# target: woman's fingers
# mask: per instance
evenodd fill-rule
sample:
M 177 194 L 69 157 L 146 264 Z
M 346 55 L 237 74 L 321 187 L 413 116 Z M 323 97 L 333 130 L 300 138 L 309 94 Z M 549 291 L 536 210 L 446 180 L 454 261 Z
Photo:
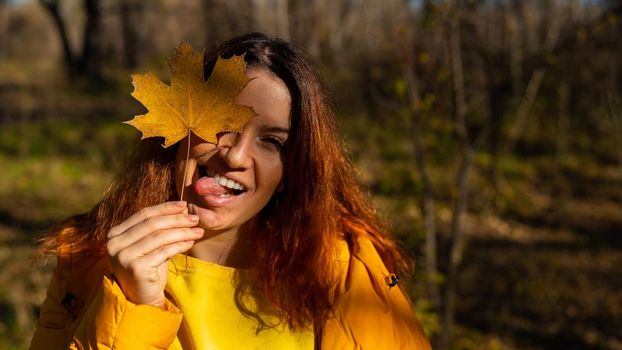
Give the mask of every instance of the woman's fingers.
M 108 234 L 107 249 L 114 273 L 126 297 L 131 301 L 137 304 L 149 304 L 162 307 L 165 299 L 164 290 L 167 278 L 166 262 L 173 256 L 191 248 L 195 240 L 201 238 L 203 230 L 195 227 L 199 220 L 198 216 L 188 214 L 186 202 L 169 202 L 143 209 L 112 229 Z
M 136 304 L 147 304 L 159 307 L 163 307 L 166 298 L 164 294 L 164 290 L 167 280 L 167 261 L 173 256 L 188 250 L 193 246 L 194 240 L 171 243 L 161 247 L 142 257 L 128 260 L 124 262 L 112 260 L 113 270 L 123 292 L 127 299 Z
M 204 230 L 200 228 L 180 228 L 157 231 L 143 238 L 121 250 L 117 254 L 117 259 L 121 265 L 125 265 L 130 261 L 141 258 L 163 247 L 181 242 L 194 241 L 199 239 L 202 237 Z
M 107 247 L 109 255 L 113 256 L 123 249 L 156 232 L 170 229 L 185 228 L 189 228 L 197 225 L 199 219 L 198 216 L 189 214 L 173 214 L 175 215 L 152 216 L 141 221 L 131 227 L 122 234 L 114 236 L 108 240 Z
M 176 255 L 188 251 L 193 245 L 195 241 L 182 241 L 163 246 L 142 257 L 138 259 L 134 260 L 134 264 L 142 271 L 151 267 L 157 267 L 165 263 L 171 258 Z
M 110 230 L 107 238 L 110 239 L 122 234 L 128 229 L 142 221 L 155 216 L 176 214 L 177 213 L 187 212 L 187 203 L 184 201 L 178 201 L 176 202 L 167 202 L 157 205 L 151 207 L 147 207 L 142 209 L 121 223 Z

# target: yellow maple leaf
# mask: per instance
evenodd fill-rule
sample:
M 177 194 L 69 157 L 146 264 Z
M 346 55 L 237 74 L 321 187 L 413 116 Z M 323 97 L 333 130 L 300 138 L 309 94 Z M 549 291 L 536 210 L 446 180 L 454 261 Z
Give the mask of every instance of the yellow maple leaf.
M 192 132 L 206 141 L 212 143 L 217 143 L 217 132 L 241 132 L 245 123 L 256 114 L 251 107 L 236 104 L 236 98 L 250 80 L 245 73 L 246 65 L 243 56 L 234 56 L 228 59 L 219 57 L 212 72 L 207 81 L 204 79 L 203 62 L 203 51 L 195 52 L 189 44 L 182 42 L 169 62 L 171 73 L 171 82 L 170 86 L 161 81 L 152 74 L 132 75 L 133 91 L 132 96 L 142 103 L 148 110 L 147 114 L 135 116 L 132 120 L 124 122 L 135 127 L 142 132 L 142 139 L 157 136 L 164 137 L 164 148 L 174 144 Z

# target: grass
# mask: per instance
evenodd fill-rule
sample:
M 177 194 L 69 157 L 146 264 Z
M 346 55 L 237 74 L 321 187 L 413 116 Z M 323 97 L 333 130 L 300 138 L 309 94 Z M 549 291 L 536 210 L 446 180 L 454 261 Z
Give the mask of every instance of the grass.
M 2 172 L 0 179 L 0 267 L 0 349 L 23 349 L 27 347 L 33 332 L 40 304 L 44 297 L 51 270 L 54 264 L 53 258 L 44 264 L 31 264 L 31 255 L 37 239 L 54 223 L 68 216 L 85 211 L 97 202 L 124 158 L 119 149 L 125 149 L 134 135 L 120 127 L 118 122 L 99 123 L 67 121 L 40 121 L 26 124 L 18 123 L 4 124 L 0 132 L 0 168 Z

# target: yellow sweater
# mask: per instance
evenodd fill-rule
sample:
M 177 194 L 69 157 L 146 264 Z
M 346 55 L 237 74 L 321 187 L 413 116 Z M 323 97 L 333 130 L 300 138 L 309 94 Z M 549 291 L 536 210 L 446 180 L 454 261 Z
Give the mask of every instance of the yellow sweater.
M 235 277 L 243 278 L 245 271 L 214 264 L 184 255 L 178 255 L 171 260 L 166 291 L 175 305 L 184 312 L 181 327 L 185 332 L 179 334 L 171 349 L 188 349 L 192 348 L 207 349 L 314 349 L 314 335 L 312 330 L 300 333 L 293 333 L 285 326 L 278 326 L 257 332 L 257 321 L 242 314 L 236 306 L 235 293 Z M 261 317 L 266 321 L 276 325 L 279 320 L 266 314 Z
M 171 260 L 166 291 L 169 298 L 164 309 L 143 305 L 136 305 L 126 300 L 120 288 L 109 275 L 110 269 L 108 258 L 81 253 L 59 252 L 58 264 L 49 286 L 47 296 L 43 303 L 38 326 L 31 343 L 31 349 L 286 349 L 313 349 L 313 331 L 294 333 L 282 325 L 256 333 L 256 321 L 243 315 L 236 307 L 234 296 L 235 291 L 234 274 L 244 272 L 180 255 Z M 342 267 L 340 277 L 331 294 L 334 310 L 332 317 L 324 324 L 319 349 L 402 349 L 429 350 L 430 345 L 421 328 L 409 301 L 398 287 L 390 288 L 385 281 L 389 274 L 369 239 L 356 238 L 351 248 L 344 245 L 339 263 Z M 264 316 L 264 320 L 271 321 L 270 316 Z

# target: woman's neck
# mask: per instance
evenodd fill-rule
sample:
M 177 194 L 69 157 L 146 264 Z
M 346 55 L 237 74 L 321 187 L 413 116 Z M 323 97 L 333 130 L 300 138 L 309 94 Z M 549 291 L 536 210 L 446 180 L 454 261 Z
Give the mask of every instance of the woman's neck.
M 253 242 L 250 238 L 254 236 L 248 227 L 241 226 L 224 231 L 212 232 L 206 230 L 202 239 L 196 242 L 188 252 L 189 255 L 199 259 L 220 265 L 238 268 L 250 268 L 252 265 L 252 253 Z

